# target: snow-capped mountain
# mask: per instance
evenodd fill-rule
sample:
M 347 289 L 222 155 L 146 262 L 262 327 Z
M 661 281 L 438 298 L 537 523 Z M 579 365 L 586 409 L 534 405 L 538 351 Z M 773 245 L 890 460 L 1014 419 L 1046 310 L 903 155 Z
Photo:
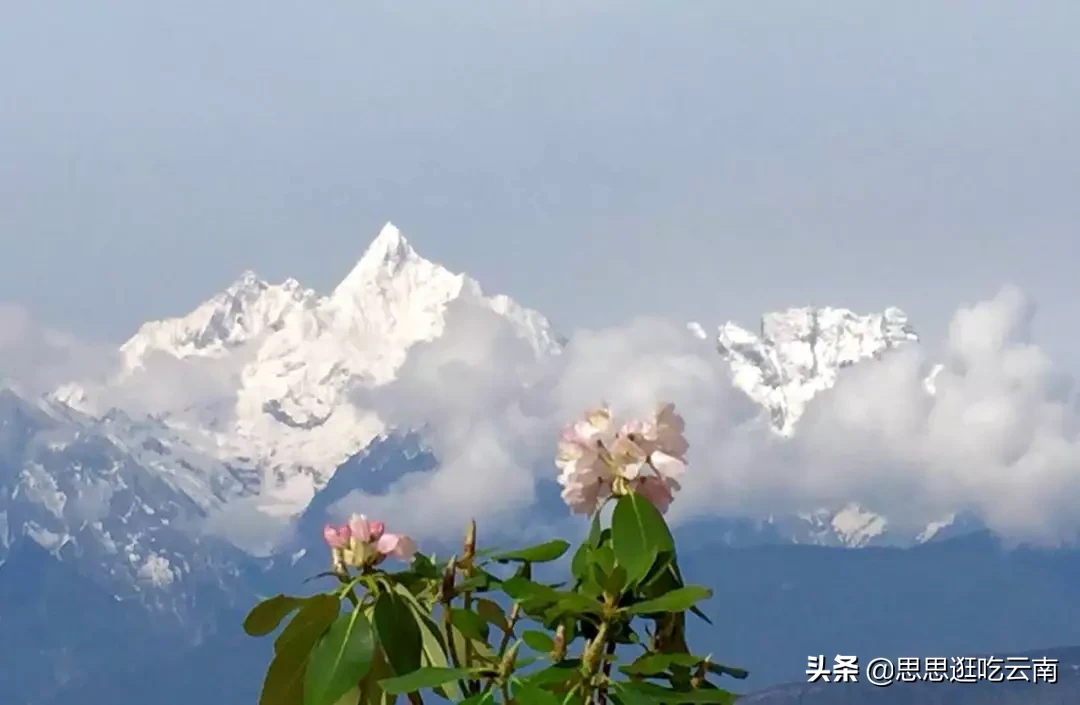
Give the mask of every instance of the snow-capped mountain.
M 227 289 L 182 317 L 146 324 L 120 348 L 121 366 L 116 376 L 95 385 L 71 384 L 57 391 L 56 399 L 92 414 L 100 414 L 112 406 L 120 390 L 136 388 L 160 368 L 181 363 L 188 376 L 205 380 L 206 395 L 193 402 L 156 409 L 163 423 L 210 460 L 262 475 L 261 491 L 280 512 L 297 513 L 329 479 L 335 469 L 388 429 L 375 413 L 357 407 L 351 400 L 357 389 L 377 387 L 392 381 L 413 345 L 440 337 L 445 328 L 447 307 L 451 302 L 485 308 L 505 318 L 538 355 L 557 352 L 560 342 L 545 318 L 504 296 L 486 296 L 477 281 L 420 257 L 396 227 L 387 223 L 352 270 L 329 295 L 320 296 L 291 279 L 280 285 L 268 284 L 249 271 Z
M 878 358 L 899 346 L 918 342 L 919 338 L 903 311 L 892 306 L 882 313 L 858 314 L 846 308 L 800 307 L 763 315 L 756 334 L 730 322 L 720 325 L 716 340 L 717 350 L 731 366 L 733 384 L 764 409 L 775 431 L 783 437 L 790 437 L 797 433 L 797 424 L 812 399 L 835 384 L 843 369 L 867 360 Z M 955 531 L 966 531 L 978 527 L 970 517 L 944 516 L 912 536 L 889 536 L 889 520 L 853 503 L 838 508 L 825 508 L 784 519 L 770 518 L 769 524 L 782 526 L 780 534 L 800 543 L 861 547 L 891 540 L 903 543 L 922 543 Z M 703 340 L 708 335 L 698 323 L 690 323 L 689 330 Z M 932 371 L 925 384 L 927 393 L 934 394 L 933 379 L 941 367 Z
M 0 565 L 13 545 L 27 537 L 56 557 L 83 565 L 85 574 L 119 600 L 135 600 L 177 622 L 188 620 L 193 595 L 183 587 L 194 584 L 217 585 L 226 591 L 235 569 L 229 558 L 243 558 L 237 550 L 212 539 L 200 540 L 197 522 L 244 492 L 242 481 L 221 465 L 197 469 L 185 460 L 190 453 L 165 427 L 135 422 L 118 411 L 102 419 L 92 419 L 64 405 L 43 399 L 28 399 L 12 388 L 0 388 Z
M 833 386 L 841 369 L 863 360 L 878 357 L 896 346 L 919 340 L 904 312 L 897 308 L 889 308 L 882 314 L 859 315 L 847 309 L 803 307 L 763 315 L 759 333 L 755 334 L 729 322 L 720 327 L 717 342 L 719 351 L 731 365 L 734 385 L 768 410 L 775 428 L 784 435 L 791 435 L 806 406 L 817 393 Z
M 413 346 L 444 335 L 449 305 L 472 306 L 500 315 L 539 358 L 560 353 L 563 341 L 545 318 L 504 296 L 487 296 L 476 281 L 421 257 L 396 227 L 387 223 L 344 279 L 325 296 L 291 279 L 272 285 L 250 271 L 184 316 L 146 323 L 119 348 L 117 370 L 106 379 L 67 384 L 42 402 L 19 401 L 34 425 L 32 450 L 7 453 L 6 498 L 0 507 L 0 542 L 11 533 L 28 533 L 49 548 L 90 532 L 97 544 L 93 551 L 109 551 L 119 532 L 128 542 L 179 529 L 180 514 L 194 522 L 243 497 L 268 514 L 299 516 L 341 467 L 353 467 L 377 439 L 392 438 L 383 454 L 392 457 L 394 432 L 377 414 L 356 404 L 357 392 L 392 383 Z M 777 433 L 790 437 L 811 398 L 834 384 L 842 368 L 918 340 L 902 311 L 891 308 L 880 314 L 861 315 L 839 308 L 799 308 L 764 315 L 757 335 L 727 322 L 715 338 L 719 352 L 731 366 L 733 384 L 761 406 Z M 764 518 L 769 537 L 802 543 L 861 546 L 886 540 L 888 520 L 854 505 L 821 509 L 801 516 Z M 136 520 L 123 510 L 112 527 L 81 519 L 63 508 L 64 499 L 107 486 L 114 497 L 126 486 L 153 487 L 162 485 L 144 498 Z M 135 585 L 163 559 L 170 564 L 161 581 L 183 561 L 180 549 L 171 556 L 139 543 L 139 551 L 120 572 Z M 41 440 L 59 434 L 94 442 L 103 458 L 88 471 Z M 905 541 L 927 541 L 954 519 L 947 517 Z M 707 341 L 703 327 L 690 323 L 691 333 Z M 114 468 L 138 475 L 136 483 Z

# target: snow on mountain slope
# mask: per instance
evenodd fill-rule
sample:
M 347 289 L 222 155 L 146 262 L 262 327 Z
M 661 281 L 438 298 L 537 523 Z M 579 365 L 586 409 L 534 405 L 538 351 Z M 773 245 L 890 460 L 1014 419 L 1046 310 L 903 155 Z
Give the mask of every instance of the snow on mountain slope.
M 754 334 L 730 322 L 721 326 L 717 340 L 719 350 L 732 367 L 734 384 L 769 411 L 775 428 L 784 435 L 790 435 L 809 402 L 817 393 L 834 385 L 840 369 L 866 359 L 874 358 L 899 345 L 919 340 L 903 311 L 891 307 L 881 314 L 859 315 L 847 309 L 827 308 L 795 308 L 762 316 L 760 334 Z
M 218 560 L 232 551 L 202 550 L 192 528 L 203 516 L 243 492 L 242 483 L 223 466 L 208 474 L 185 463 L 182 443 L 173 457 L 169 434 L 158 427 L 147 433 L 120 413 L 103 420 L 90 419 L 62 404 L 25 398 L 12 388 L 0 388 L 0 562 L 22 535 L 62 558 L 75 560 L 87 575 L 121 599 L 134 599 L 182 618 L 192 596 L 174 588 L 189 579 L 212 585 L 228 573 L 226 563 Z
M 919 338 L 902 310 L 891 306 L 882 313 L 859 315 L 848 309 L 800 307 L 763 315 L 757 335 L 731 322 L 720 326 L 717 338 L 717 349 L 731 367 L 733 384 L 761 406 L 768 413 L 775 432 L 787 438 L 797 433 L 797 423 L 814 396 L 834 385 L 842 369 L 868 359 L 876 358 L 901 345 L 918 342 Z M 802 527 L 786 529 L 797 542 L 857 547 L 882 542 L 888 538 L 888 520 L 852 502 L 838 509 L 820 509 L 797 517 Z M 956 522 L 956 516 L 948 516 L 930 524 L 914 537 L 890 537 L 918 543 L 929 541 Z M 934 394 L 933 379 L 937 368 L 924 383 L 928 393 Z M 690 324 L 691 332 L 702 338 L 701 326 Z
M 420 256 L 396 227 L 387 223 L 358 262 L 329 296 L 319 296 L 292 280 L 272 286 L 249 272 L 226 290 L 183 317 L 145 324 L 121 349 L 123 368 L 106 386 L 69 385 L 57 392 L 55 398 L 97 415 L 106 411 L 107 389 L 153 382 L 155 365 L 182 363 L 192 370 L 211 365 L 224 379 L 222 394 L 211 404 L 192 404 L 160 413 L 163 422 L 197 449 L 220 462 L 263 472 L 262 488 L 269 510 L 291 514 L 301 511 L 316 490 L 325 485 L 337 467 L 388 430 L 375 413 L 357 408 L 351 399 L 358 388 L 380 386 L 392 381 L 413 345 L 439 337 L 445 329 L 447 305 L 455 301 L 492 310 L 506 318 L 539 356 L 558 352 L 561 343 L 544 316 L 524 308 L 505 296 L 487 297 L 474 279 L 452 272 Z
M 280 329 L 292 312 L 314 305 L 317 298 L 312 290 L 304 290 L 296 280 L 290 278 L 280 285 L 271 285 L 259 278 L 254 272 L 247 271 L 225 290 L 199 306 L 187 316 L 145 323 L 120 349 L 127 372 L 143 367 L 146 358 L 153 352 L 161 352 L 181 359 L 193 356 L 221 356 L 268 331 Z

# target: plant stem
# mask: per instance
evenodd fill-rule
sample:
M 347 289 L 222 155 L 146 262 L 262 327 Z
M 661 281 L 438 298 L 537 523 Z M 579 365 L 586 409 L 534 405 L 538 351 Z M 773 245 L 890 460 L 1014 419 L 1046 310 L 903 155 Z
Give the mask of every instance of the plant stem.
M 606 655 L 604 660 L 602 669 L 604 678 L 598 689 L 597 701 L 597 705 L 605 705 L 609 686 L 612 663 L 611 657 L 614 655 L 616 644 L 613 640 L 608 640 L 606 650 Z

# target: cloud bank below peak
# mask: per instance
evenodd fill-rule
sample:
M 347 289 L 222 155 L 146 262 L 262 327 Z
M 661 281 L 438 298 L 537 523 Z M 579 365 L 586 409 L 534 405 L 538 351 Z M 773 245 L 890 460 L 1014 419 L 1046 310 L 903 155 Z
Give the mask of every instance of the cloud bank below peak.
M 1000 534 L 1036 542 L 1072 539 L 1080 526 L 1080 410 L 1072 383 L 1030 338 L 1035 308 L 1016 287 L 1005 287 L 994 298 L 957 309 L 939 350 L 911 344 L 843 369 L 833 388 L 822 391 L 809 403 L 793 437 L 783 439 L 770 429 L 760 407 L 731 385 L 731 370 L 712 344 L 689 332 L 683 322 L 641 318 L 623 325 L 574 333 L 560 355 L 537 360 L 498 316 L 462 305 L 448 310 L 446 335 L 414 347 L 395 382 L 356 402 L 375 409 L 392 425 L 424 426 L 440 463 L 438 470 L 405 478 L 382 495 L 353 494 L 341 507 L 409 517 L 419 535 L 455 531 L 471 516 L 513 522 L 537 500 L 537 488 L 556 477 L 552 461 L 559 428 L 589 406 L 608 401 L 621 416 L 647 412 L 659 401 L 673 400 L 687 421 L 691 469 L 672 511 L 673 522 L 716 516 L 757 518 L 797 514 L 854 503 L 888 518 L 889 527 L 914 532 L 949 515 L 971 512 Z

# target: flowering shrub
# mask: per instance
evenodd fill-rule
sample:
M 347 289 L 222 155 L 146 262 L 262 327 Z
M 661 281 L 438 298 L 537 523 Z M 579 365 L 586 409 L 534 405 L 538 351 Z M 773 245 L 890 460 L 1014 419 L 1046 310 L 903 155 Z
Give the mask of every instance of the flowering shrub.
M 711 676 L 745 677 L 747 672 L 718 664 L 689 650 L 685 636 L 686 612 L 708 621 L 696 604 L 711 596 L 711 590 L 683 583 L 673 538 L 662 516 L 680 488 L 677 479 L 686 470 L 684 422 L 669 403 L 652 417 L 616 426 L 609 409 L 594 410 L 564 430 L 556 455 L 563 498 L 574 512 L 593 516 L 589 535 L 573 554 L 568 581 L 552 585 L 533 580 L 533 565 L 559 560 L 571 546 L 559 539 L 515 551 L 477 550 L 475 522 L 468 526 L 461 555 L 443 561 L 421 554 L 408 536 L 387 532 L 384 524 L 355 514 L 346 525 L 324 527 L 333 569 L 319 577 L 337 578 L 336 589 L 307 597 L 277 595 L 255 606 L 244 622 L 246 632 L 256 637 L 270 634 L 292 615 L 274 642 L 274 653 L 261 692 L 260 705 L 385 705 L 398 702 L 422 703 L 424 695 L 464 705 L 507 703 L 538 705 L 732 703 L 736 697 L 710 682 Z M 394 573 L 383 567 L 389 558 L 408 565 Z M 614 504 L 607 527 L 600 517 L 607 503 Z

